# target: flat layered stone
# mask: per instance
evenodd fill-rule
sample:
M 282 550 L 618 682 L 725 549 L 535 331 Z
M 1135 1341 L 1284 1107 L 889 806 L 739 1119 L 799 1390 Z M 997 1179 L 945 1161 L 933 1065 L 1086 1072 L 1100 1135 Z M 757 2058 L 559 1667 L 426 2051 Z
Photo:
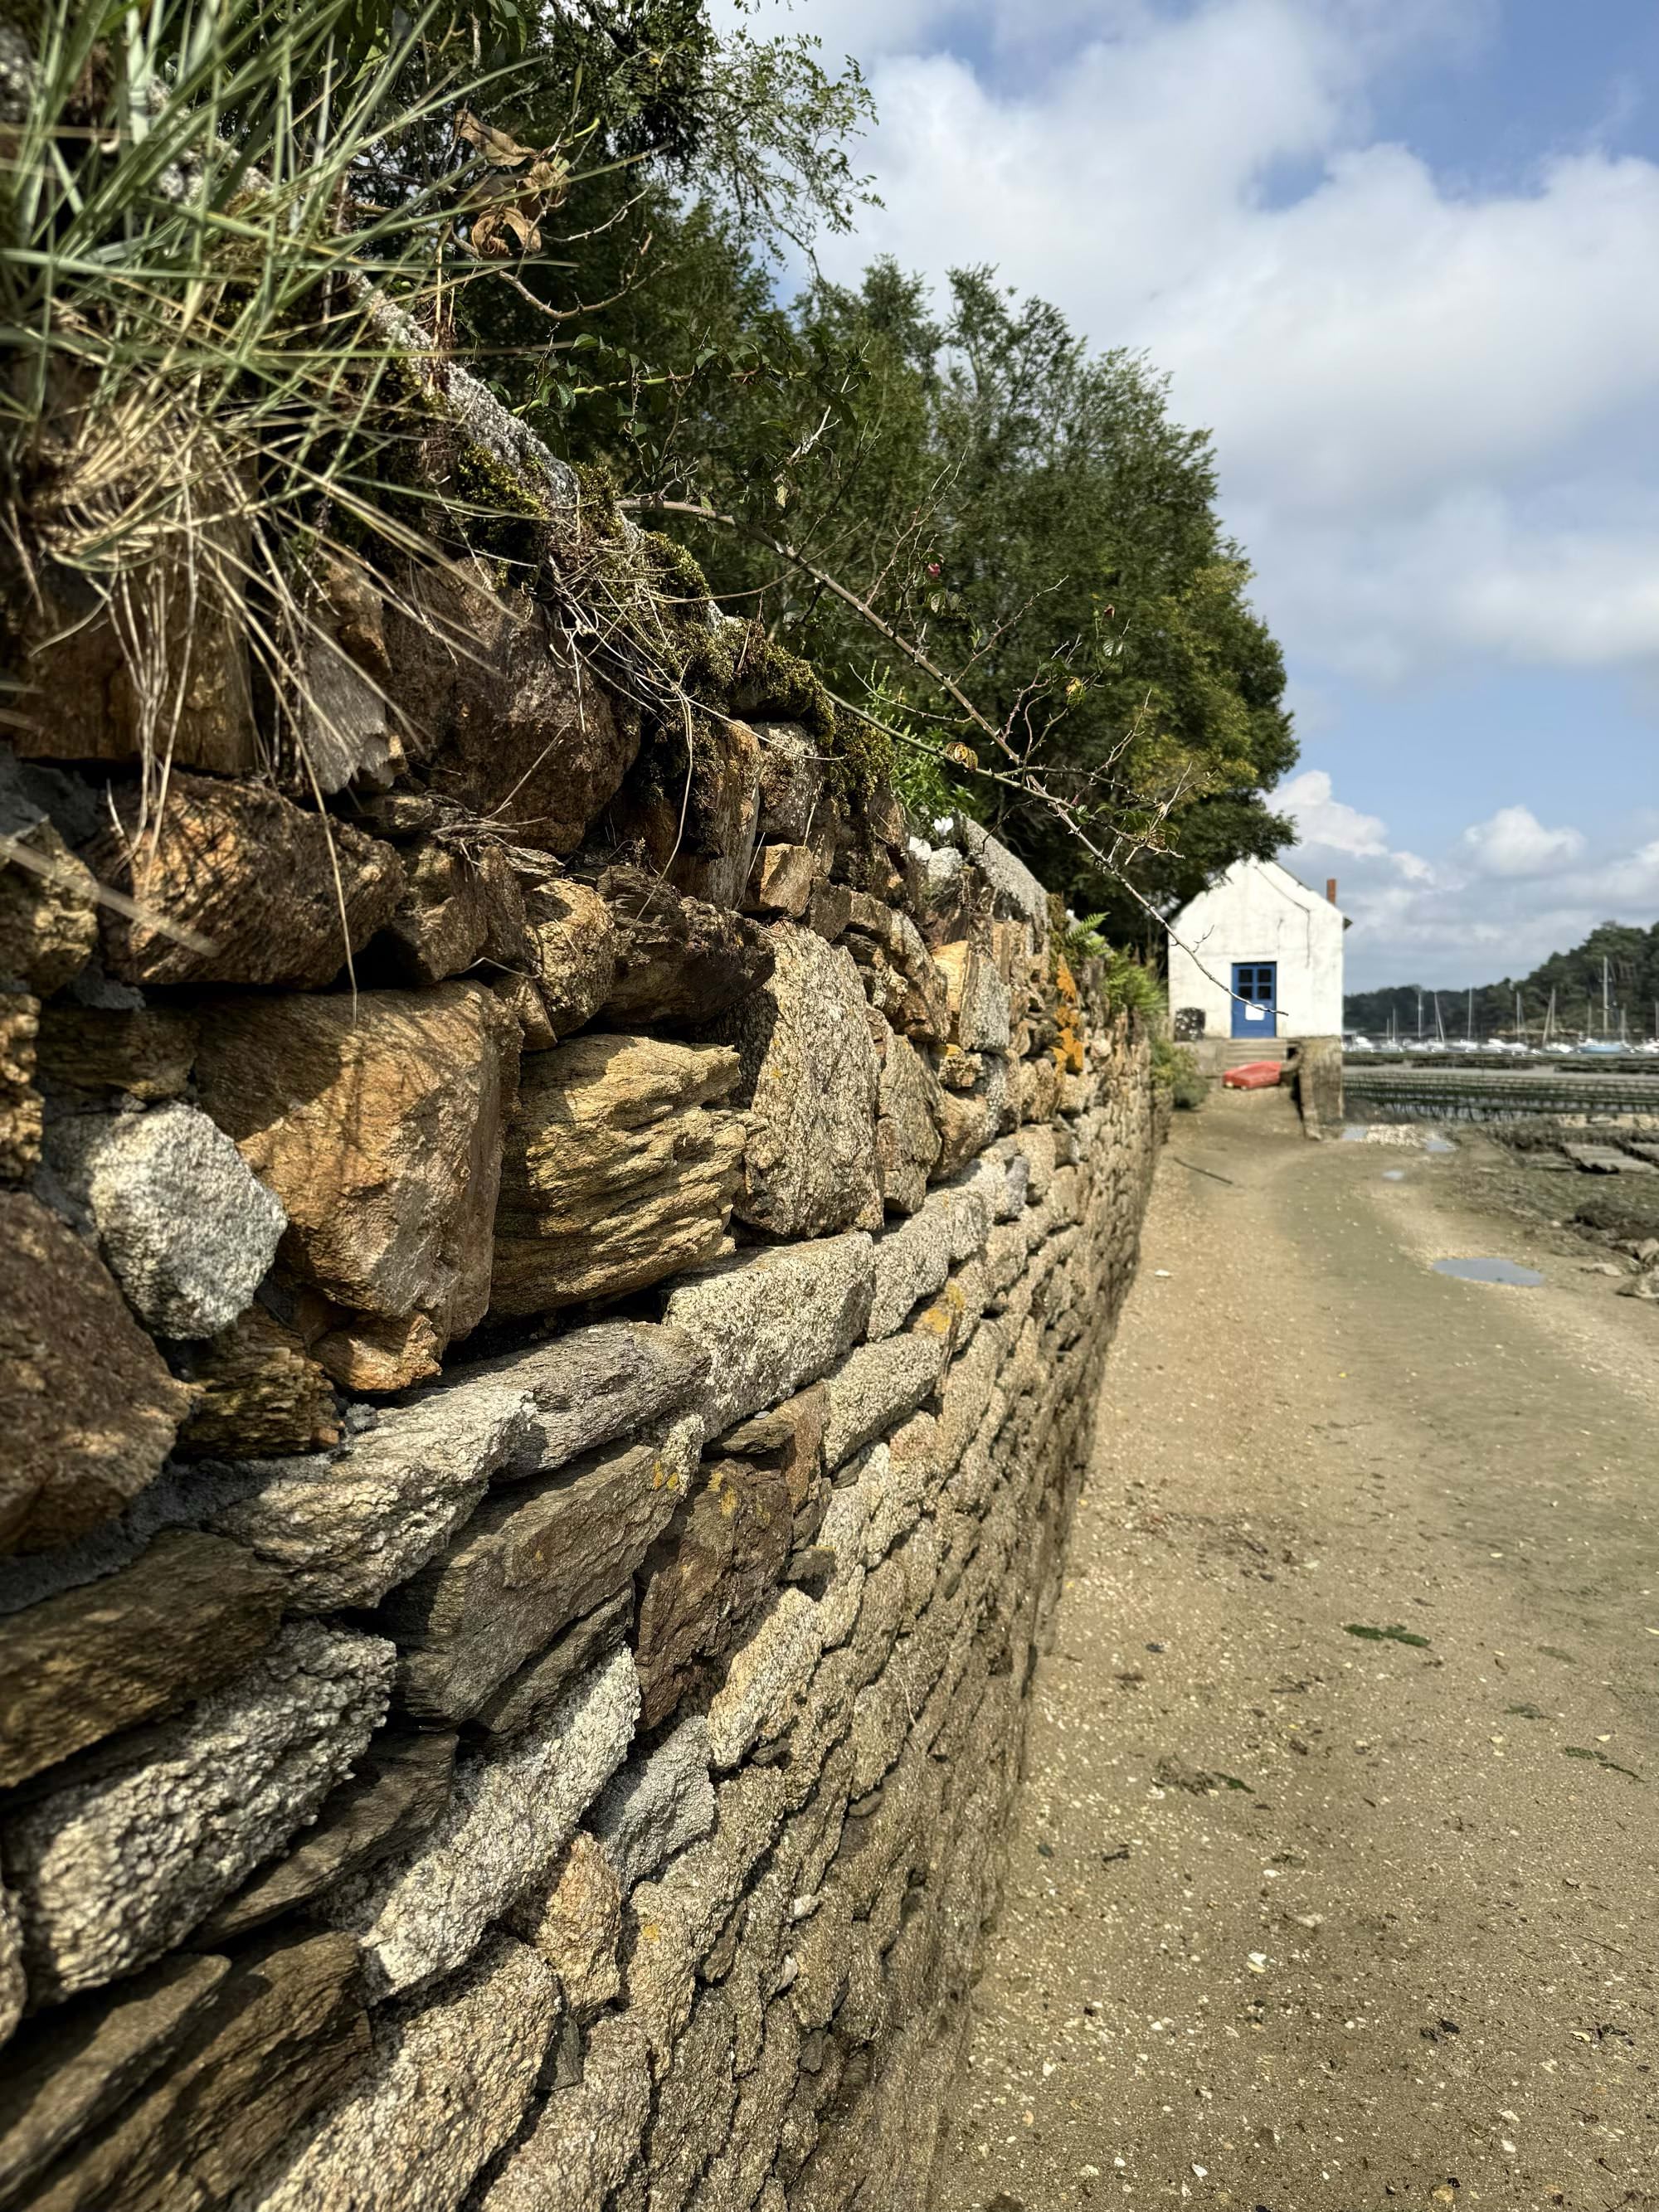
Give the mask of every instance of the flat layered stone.
M 252 1173 L 238 1148 L 206 1114 L 188 1104 L 171 1102 L 142 1113 L 67 1115 L 54 1121 L 46 1144 L 49 1164 L 96 1227 L 102 1255 L 138 1317 L 157 1335 L 197 1340 L 215 1335 L 246 1309 L 270 1266 L 287 1222 L 281 1201 Z
M 457 981 L 420 993 L 367 992 L 354 997 L 276 997 L 227 1001 L 214 1007 L 197 1065 L 202 1103 L 288 1214 L 280 1258 L 295 1279 L 348 1311 L 404 1327 L 419 1319 L 426 1334 L 405 1361 L 354 1373 L 348 1323 L 316 1348 L 324 1364 L 345 1387 L 404 1388 L 432 1374 L 445 1343 L 474 1327 L 487 1310 L 503 1117 L 516 1085 L 518 1031 L 490 991 Z
M 588 1816 L 592 1833 L 614 1865 L 624 1896 L 638 1882 L 653 1875 L 670 1856 L 712 1831 L 715 1817 L 715 1796 L 709 1771 L 709 1724 L 699 1715 L 686 1720 L 652 1750 L 630 1761 L 611 1779 Z
M 647 1322 L 600 1322 L 475 1366 L 469 1374 L 525 1393 L 532 1404 L 535 1430 L 533 1456 L 509 1472 L 549 1471 L 615 1437 L 631 1434 L 657 1417 L 673 1412 L 690 1400 L 708 1370 L 708 1349 L 684 1332 Z
M 189 1084 L 199 1036 L 199 1021 L 192 1012 L 169 1007 L 106 1008 L 84 1006 L 60 1001 L 42 1010 L 37 1063 L 42 1078 L 54 1085 L 93 1091 L 122 1092 L 150 1103 L 177 1097 Z
M 299 1455 L 338 1442 L 340 1434 L 333 1389 L 320 1365 L 307 1354 L 302 1339 L 256 1303 L 215 1337 L 176 1353 L 180 1374 L 196 1391 L 195 1403 L 175 1445 L 175 1456 L 194 1460 L 231 1454 L 247 1458 Z
M 12 856 L 0 863 L 0 977 L 21 985 L 29 994 L 42 999 L 62 988 L 83 969 L 97 946 L 98 931 L 95 880 L 89 868 L 72 854 L 52 822 L 42 817 L 14 832 Z
M 514 2136 L 531 2101 L 563 2009 L 552 1970 L 532 1948 L 497 1934 L 453 1980 L 418 2002 L 384 2006 L 372 2019 L 373 2053 L 361 2075 L 238 2200 L 239 2212 L 382 2212 L 390 2205 L 420 2206 L 423 2212 L 456 2212 L 483 2165 Z
M 931 1332 L 897 1335 L 856 1348 L 827 1379 L 829 1409 L 823 1439 L 824 1465 L 832 1472 L 860 1449 L 895 1426 L 933 1393 L 945 1363 L 949 1347 Z
M 335 1885 L 416 1844 L 449 1803 L 456 1746 L 453 1735 L 434 1733 L 414 1735 L 383 1730 L 374 1737 L 351 1775 L 324 1800 L 314 1823 L 283 1856 L 258 1870 L 245 1887 L 219 1907 L 196 1929 L 193 1940 L 200 1944 L 228 1943 L 324 1893 Z
M 792 1485 L 782 1467 L 737 1459 L 716 1459 L 672 1531 L 655 1547 L 642 1572 L 635 1652 L 640 1672 L 644 1724 L 652 1728 L 671 1713 L 696 1677 L 699 1662 L 716 1658 L 726 1650 L 781 1576 L 793 1544 Z
M 993 1209 L 987 1191 L 966 1177 L 961 1183 L 932 1190 L 919 1212 L 900 1224 L 888 1229 L 874 1245 L 875 1283 L 867 1331 L 872 1339 L 890 1336 L 901 1328 L 917 1302 L 942 1288 L 952 1266 L 981 1250 L 989 1237 Z
M 945 980 L 910 916 L 865 894 L 855 894 L 846 944 L 858 966 L 869 1003 L 896 1031 L 919 1043 L 942 1044 L 948 1035 L 950 1020 Z
M 350 2081 L 369 2060 L 369 2030 L 359 1995 L 357 1949 L 349 1937 L 325 1932 L 267 1948 L 242 1960 L 219 1983 L 175 2058 L 99 2133 L 75 2147 L 42 2177 L 28 2201 L 36 2212 L 202 2212 L 227 2200 L 311 2112 Z
M 806 911 L 817 870 L 817 857 L 810 846 L 769 842 L 757 851 L 744 896 L 744 905 L 750 912 L 799 919 Z
M 172 1377 L 149 1338 L 139 1329 L 110 1276 L 87 1245 L 31 1194 L 0 1191 L 0 1429 L 9 1445 L 0 1462 L 0 1553 L 41 1551 L 74 1540 L 121 1512 L 157 1475 L 191 1401 L 190 1391 Z
M 863 1334 L 873 1290 L 874 1266 L 871 1240 L 860 1231 L 838 1237 L 744 1252 L 708 1266 L 671 1291 L 665 1306 L 665 1320 L 700 1343 L 711 1359 L 703 1403 L 711 1433 L 730 1427 L 823 1376 Z
M 390 1412 L 333 1453 L 263 1461 L 207 1463 L 216 1480 L 209 1525 L 236 1540 L 285 1576 L 290 1607 L 315 1611 L 371 1607 L 432 1559 L 483 1498 L 493 1475 L 534 1447 L 534 1409 L 528 1393 L 489 1380 L 451 1384 Z
M 211 1534 L 175 1530 L 160 1534 L 131 1566 L 0 1620 L 0 1787 L 11 1786 L 124 1728 L 152 1720 L 217 1687 L 265 1648 L 276 1632 L 282 1611 L 283 1579 L 239 1546 Z
M 573 1838 L 548 1885 L 534 1887 L 515 1903 L 508 1916 L 511 1926 L 537 1949 L 555 1971 L 569 2008 L 579 2019 L 587 2019 L 617 1998 L 622 1988 L 617 1952 L 622 1932 L 623 1891 L 612 1856 L 585 1829 Z
M 787 1588 L 778 1594 L 750 1635 L 732 1656 L 724 1684 L 712 1700 L 708 1715 L 709 1753 L 713 1765 L 722 1770 L 736 1766 L 762 1739 L 775 1734 L 786 1723 L 794 1703 L 808 1682 L 822 1647 L 823 1632 L 817 1605 L 800 1590 Z
M 605 1447 L 592 1460 L 493 1498 L 476 1512 L 453 1548 L 392 1593 L 376 1617 L 376 1624 L 398 1642 L 398 1697 L 422 1720 L 459 1720 L 472 1713 L 513 1671 L 546 1646 L 568 1622 L 614 1595 L 629 1579 L 678 1505 L 697 1463 L 702 1425 L 691 1418 L 640 1443 Z
M 502 1316 L 526 1316 L 643 1287 L 708 1256 L 724 1235 L 736 1190 L 744 1132 L 742 1115 L 718 1109 L 738 1081 L 738 1055 L 720 1046 L 689 1047 L 642 1036 L 586 1034 L 526 1060 L 519 1106 L 508 1129 L 495 1237 L 491 1305 Z
M 131 1741 L 125 1762 L 64 1784 L 15 1812 L 7 1828 L 8 1875 L 16 1893 L 29 1988 L 36 2002 L 54 2002 L 145 1965 L 177 1943 L 267 1855 L 305 1822 L 365 1749 L 388 1703 L 395 1654 L 387 1643 L 357 1632 L 303 1621 L 290 1626 L 260 1658 L 179 1719 L 161 1723 Z
M 450 1804 L 415 1852 L 338 1890 L 325 1906 L 330 1919 L 362 1935 L 373 1993 L 394 1994 L 459 1966 L 474 1952 L 486 1929 L 556 1859 L 589 1806 L 626 1755 L 640 1708 L 632 1655 L 623 1649 L 599 1664 L 567 1693 L 544 1723 L 490 1753 L 465 1753 L 458 1760 Z
M 389 918 L 402 892 L 404 870 L 394 849 L 335 817 L 304 810 L 268 786 L 234 783 L 174 772 L 158 816 L 142 824 L 137 787 L 111 787 L 111 801 L 118 827 L 96 841 L 84 856 L 98 878 L 131 897 L 153 921 L 101 911 L 104 958 L 112 975 L 140 985 L 226 982 L 307 989 L 328 983 Z
M 741 1055 L 741 1077 L 733 1097 L 749 1110 L 742 1186 L 733 1207 L 738 1217 L 782 1237 L 809 1237 L 853 1227 L 878 1229 L 884 1214 L 875 1145 L 879 1075 L 857 972 L 847 953 L 811 931 L 781 922 L 771 930 L 775 963 L 772 975 L 716 1026 Z
M 514 2152 L 481 2201 L 480 2212 L 601 2212 L 611 2193 L 624 2178 L 639 2149 L 651 2112 L 649 2047 L 641 2029 L 625 2015 L 603 2017 L 590 2033 L 580 2083 L 554 2092 L 531 2133 Z
M 230 1969 L 222 1956 L 175 1955 L 104 1996 L 83 1999 L 38 2024 L 24 2047 L 9 2054 L 0 2085 L 0 2203 L 10 2203 L 23 2186 L 68 2147 L 119 2107 L 165 2064 L 204 2015 L 210 2001 Z
M 538 1724 L 555 1707 L 576 1679 L 616 1649 L 626 1636 L 634 1617 L 634 1595 L 630 1586 L 574 1623 L 546 1650 L 519 1669 L 470 1718 L 473 1727 L 501 1738 L 516 1735 Z
M 763 985 L 773 973 L 774 951 L 767 931 L 753 920 L 701 900 L 684 896 L 659 877 L 638 867 L 610 868 L 600 878 L 599 890 L 614 918 L 617 934 L 616 974 L 603 1011 L 617 1025 L 689 1027 L 714 1020 Z
M 982 931 L 934 948 L 933 957 L 945 980 L 952 1042 L 964 1053 L 1007 1053 L 1012 1039 L 1011 1001 L 1007 983 L 997 966 L 988 932 Z
M 570 879 L 549 879 L 525 888 L 526 966 L 539 994 L 554 1039 L 562 1039 L 587 1024 L 611 996 L 616 979 L 618 931 L 608 904 L 592 886 Z

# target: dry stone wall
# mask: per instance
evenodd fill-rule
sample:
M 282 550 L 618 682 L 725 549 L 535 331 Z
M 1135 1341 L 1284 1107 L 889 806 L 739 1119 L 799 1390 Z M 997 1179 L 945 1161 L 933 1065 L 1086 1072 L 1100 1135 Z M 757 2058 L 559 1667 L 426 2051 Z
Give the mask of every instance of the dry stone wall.
M 1059 954 L 1042 887 L 976 824 L 908 825 L 893 799 L 761 698 L 703 720 L 670 805 L 657 734 L 573 660 L 538 605 L 483 572 L 394 595 L 338 574 L 319 629 L 321 815 L 268 746 L 234 624 L 203 623 L 165 781 L 112 702 L 108 652 L 37 649 L 28 723 L 0 772 L 0 2209 L 418 2212 L 878 2212 L 920 2204 L 979 1932 L 994 1905 L 1027 1680 L 1077 1488 L 1100 1367 L 1130 1272 L 1159 1122 L 1144 1041 Z

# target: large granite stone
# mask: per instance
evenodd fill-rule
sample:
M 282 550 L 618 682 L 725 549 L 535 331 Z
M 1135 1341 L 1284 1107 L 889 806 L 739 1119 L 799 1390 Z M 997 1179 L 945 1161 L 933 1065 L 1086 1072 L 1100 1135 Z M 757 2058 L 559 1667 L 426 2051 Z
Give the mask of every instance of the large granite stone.
M 1012 1033 L 1009 988 L 996 963 L 988 930 L 982 929 L 934 948 L 933 959 L 945 979 L 952 1041 L 963 1053 L 1007 1053 Z
M 738 1216 L 779 1237 L 809 1237 L 852 1227 L 878 1229 L 884 1215 L 875 1146 L 878 1073 L 856 969 L 846 952 L 810 930 L 781 922 L 771 930 L 775 963 L 772 975 L 718 1024 L 717 1033 L 738 1047 L 743 1072 L 735 1096 L 749 1110 Z
M 0 1553 L 36 1552 L 71 1541 L 121 1512 L 156 1476 L 191 1403 L 191 1392 L 171 1376 L 149 1339 L 139 1330 L 109 1275 L 88 1248 L 31 1194 L 0 1191 L 0 1431 L 9 1442 L 0 1458 Z
M 210 1525 L 234 1538 L 284 1574 L 291 1607 L 316 1611 L 372 1606 L 432 1559 L 482 1498 L 493 1475 L 535 1449 L 534 1406 L 529 1393 L 487 1378 L 442 1386 L 404 1407 L 386 1412 L 336 1452 L 293 1458 L 208 1464 L 214 1479 Z
M 1048 896 L 1039 879 L 981 824 L 967 817 L 957 817 L 955 827 L 957 840 L 991 889 L 995 911 L 1026 921 L 1040 944 L 1046 940 L 1049 927 Z
M 225 2203 L 307 2115 L 355 2077 L 369 2058 L 369 2033 L 358 1992 L 356 1946 L 340 1934 L 325 1933 L 264 1948 L 242 1960 L 218 1984 L 173 2060 L 100 2132 L 75 2147 L 42 2177 L 28 2201 L 33 2212 L 204 2212 Z
M 588 2019 L 620 1994 L 621 1982 L 617 1955 L 622 1928 L 623 1892 L 614 1859 L 586 1829 L 574 1836 L 548 1882 L 532 1886 L 509 1911 L 509 1924 L 539 1951 L 556 1973 L 568 2005 L 579 2019 Z
M 389 1644 L 354 1632 L 305 1622 L 291 1625 L 260 1659 L 180 1717 L 131 1738 L 124 1757 L 21 1807 L 5 1824 L 5 1862 L 17 1895 L 30 1992 L 38 2002 L 53 2002 L 145 1965 L 177 1943 L 264 1856 L 306 1820 L 362 1753 L 387 1707 L 395 1656 Z
M 228 1960 L 212 1955 L 178 1954 L 102 1995 L 79 2001 L 39 2023 L 22 2050 L 10 2054 L 0 2081 L 0 2203 L 10 2204 L 22 2188 L 65 2148 L 117 2109 L 160 2069 L 203 2018 L 210 2001 L 229 1970 Z
M 382 1730 L 375 1735 L 351 1775 L 325 1799 L 314 1822 L 283 1856 L 260 1868 L 243 1887 L 215 1911 L 193 1934 L 198 1944 L 228 1943 L 318 1897 L 336 1884 L 416 1844 L 449 1804 L 456 1745 L 453 1735 Z
M 586 1034 L 556 1049 L 527 1057 L 518 1108 L 508 1129 L 495 1231 L 492 1307 L 501 1315 L 522 1316 L 642 1287 L 706 1258 L 724 1235 L 736 1188 L 744 1133 L 742 1116 L 718 1108 L 738 1080 L 737 1054 L 720 1046 L 687 1047 L 650 1037 Z
M 385 641 L 397 691 L 410 723 L 408 747 L 434 793 L 477 816 L 487 817 L 516 843 L 561 854 L 574 849 L 588 825 L 616 793 L 638 747 L 637 722 L 621 718 L 588 672 L 570 637 L 527 591 L 495 591 L 484 561 L 424 567 L 385 611 Z
M 724 1684 L 712 1700 L 708 1717 L 709 1754 L 716 1769 L 736 1766 L 760 1741 L 775 1735 L 787 1723 L 795 1700 L 806 1686 L 823 1644 L 817 1606 L 799 1589 L 786 1589 L 775 1597 L 747 1639 L 732 1656 Z
M 711 1434 L 733 1425 L 824 1374 L 862 1334 L 869 1313 L 875 1273 L 871 1240 L 860 1231 L 828 1238 L 748 1251 L 712 1264 L 675 1288 L 665 1301 L 665 1319 L 703 1346 L 712 1362 L 703 1401 Z
M 137 787 L 112 787 L 111 801 L 118 826 L 88 848 L 86 860 L 100 879 L 136 900 L 143 920 L 104 909 L 101 924 L 106 966 L 114 976 L 140 985 L 228 982 L 309 989 L 329 982 L 390 916 L 403 889 L 403 867 L 394 849 L 336 818 L 299 807 L 270 787 L 173 773 L 158 816 L 141 825 Z
M 287 1221 L 281 1202 L 252 1172 L 236 1146 L 207 1115 L 185 1103 L 170 1103 L 142 1113 L 64 1115 L 52 1124 L 46 1146 L 48 1164 L 95 1224 L 104 1257 L 140 1319 L 158 1336 L 193 1339 L 214 1336 L 246 1309 L 270 1265 Z
M 592 1460 L 494 1498 L 476 1512 L 453 1548 L 392 1593 L 376 1621 L 399 1644 L 398 1693 L 404 1706 L 425 1721 L 459 1720 L 472 1713 L 522 1662 L 544 1649 L 567 1624 L 612 1596 L 627 1583 L 683 1498 L 697 1462 L 702 1425 L 691 1417 L 638 1443 L 605 1447 Z
M 632 1655 L 623 1649 L 602 1662 L 567 1694 L 544 1723 L 488 1755 L 465 1754 L 458 1761 L 450 1805 L 425 1841 L 410 1855 L 359 1881 L 344 1884 L 325 1907 L 330 1918 L 362 1934 L 373 1992 L 396 1993 L 459 1966 L 473 1953 L 483 1933 L 557 1857 L 595 1796 L 625 1757 L 638 1715 L 639 1699 Z
M 878 1046 L 881 1062 L 876 1142 L 878 1168 L 884 1202 L 888 1210 L 907 1215 L 916 1213 L 925 1200 L 928 1178 L 942 1147 L 936 1123 L 937 1077 L 920 1052 L 872 1012 L 872 1020 L 879 1024 Z
M 832 1472 L 870 1442 L 884 1435 L 933 1393 L 945 1364 L 947 1346 L 930 1332 L 899 1334 L 855 1348 L 826 1381 L 829 1407 L 823 1439 L 824 1465 Z
M 210 1534 L 173 1530 L 158 1536 L 137 1562 L 106 1577 L 0 1620 L 0 1786 L 11 1786 L 122 1729 L 155 1718 L 216 1687 L 257 1655 L 276 1633 L 282 1607 L 283 1580 L 239 1546 Z
M 481 2202 L 479 2212 L 602 2212 L 611 2193 L 624 2178 L 638 2150 L 652 2110 L 649 2050 L 641 2029 L 624 2014 L 603 2017 L 591 2032 L 580 2083 L 554 2092 L 534 2128 L 511 2155 Z
M 382 1365 L 366 1350 L 360 1372 L 349 1318 L 314 1349 L 345 1387 L 399 1389 L 431 1375 L 445 1343 L 474 1327 L 487 1309 L 502 1121 L 516 1082 L 517 1030 L 488 989 L 459 981 L 421 993 L 376 992 L 349 997 L 283 997 L 222 1003 L 211 1012 L 198 1065 L 202 1103 L 283 1204 L 289 1219 L 280 1256 L 295 1278 L 350 1313 L 404 1324 L 417 1316 L 427 1326 L 426 1342 L 406 1358 Z
M 875 1284 L 867 1332 L 872 1339 L 889 1336 L 900 1328 L 918 1301 L 944 1286 L 952 1265 L 978 1253 L 989 1237 L 993 1208 L 985 1191 L 966 1178 L 958 1185 L 934 1188 L 916 1214 L 880 1237 L 874 1247 Z
M 416 2002 L 385 2006 L 372 2017 L 374 2050 L 367 2068 L 343 2095 L 321 2112 L 236 2201 L 237 2212 L 386 2212 L 394 2206 L 424 2212 L 456 2212 L 482 2166 L 512 2137 L 529 2106 L 562 2010 L 556 1976 L 534 1948 L 497 1934 L 453 1980 Z
M 605 872 L 599 888 L 614 917 L 617 932 L 617 972 L 604 1011 L 618 1025 L 691 1026 L 715 1019 L 763 984 L 773 972 L 774 951 L 769 933 L 753 920 L 681 894 L 648 870 L 620 866 Z
M 707 1721 L 696 1715 L 684 1722 L 652 1750 L 629 1761 L 613 1778 L 593 1807 L 589 1823 L 593 1835 L 615 1867 L 624 1895 L 638 1882 L 651 1876 L 672 1854 L 709 1832 L 715 1820 L 715 1797 L 709 1771 L 709 1733 Z

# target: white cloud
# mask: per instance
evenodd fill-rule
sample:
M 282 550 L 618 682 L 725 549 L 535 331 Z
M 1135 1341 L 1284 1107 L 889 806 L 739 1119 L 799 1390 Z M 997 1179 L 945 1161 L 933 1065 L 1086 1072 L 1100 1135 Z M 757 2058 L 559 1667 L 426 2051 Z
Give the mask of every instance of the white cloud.
M 1227 511 L 1258 565 L 1260 603 L 1293 651 L 1372 684 L 1393 684 L 1457 654 L 1588 668 L 1659 658 L 1659 515 L 1628 494 L 1631 461 L 1659 381 L 1659 164 L 1590 149 L 1542 161 L 1524 183 L 1484 190 L 1447 182 L 1407 147 L 1375 140 L 1367 105 L 1380 71 L 1482 37 L 1499 21 L 1493 0 L 1206 0 L 1178 10 L 1142 0 L 818 0 L 777 20 L 867 58 L 882 121 L 867 150 L 885 206 L 868 212 L 854 240 L 823 241 L 826 265 L 845 276 L 883 249 L 938 277 L 952 264 L 994 261 L 1021 288 L 1055 299 L 1097 343 L 1139 345 L 1173 374 L 1176 410 L 1215 428 Z
M 1575 828 L 1547 829 L 1524 804 L 1500 807 L 1491 818 L 1464 830 L 1462 842 L 1477 870 L 1487 876 L 1533 878 L 1560 873 L 1581 856 L 1587 842 L 1583 833 Z
M 1354 924 L 1346 943 L 1349 988 L 1420 981 L 1426 987 L 1450 989 L 1528 972 L 1549 952 L 1577 944 L 1595 924 L 1622 911 L 1659 904 L 1659 838 L 1599 850 L 1576 828 L 1548 829 L 1523 805 L 1513 805 L 1469 827 L 1432 863 L 1391 845 L 1387 823 L 1337 799 L 1324 771 L 1307 771 L 1280 788 L 1274 802 L 1298 821 L 1298 842 L 1287 863 L 1311 879 L 1329 870 L 1334 856 L 1341 855 L 1340 901 Z

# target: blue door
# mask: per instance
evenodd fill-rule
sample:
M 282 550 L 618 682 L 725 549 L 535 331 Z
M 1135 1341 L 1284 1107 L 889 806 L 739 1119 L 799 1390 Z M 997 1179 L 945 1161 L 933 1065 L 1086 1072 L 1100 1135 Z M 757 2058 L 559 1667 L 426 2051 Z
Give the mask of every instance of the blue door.
M 1234 963 L 1232 969 L 1231 1036 L 1236 1039 L 1269 1041 L 1275 1037 L 1277 1029 L 1276 963 Z

